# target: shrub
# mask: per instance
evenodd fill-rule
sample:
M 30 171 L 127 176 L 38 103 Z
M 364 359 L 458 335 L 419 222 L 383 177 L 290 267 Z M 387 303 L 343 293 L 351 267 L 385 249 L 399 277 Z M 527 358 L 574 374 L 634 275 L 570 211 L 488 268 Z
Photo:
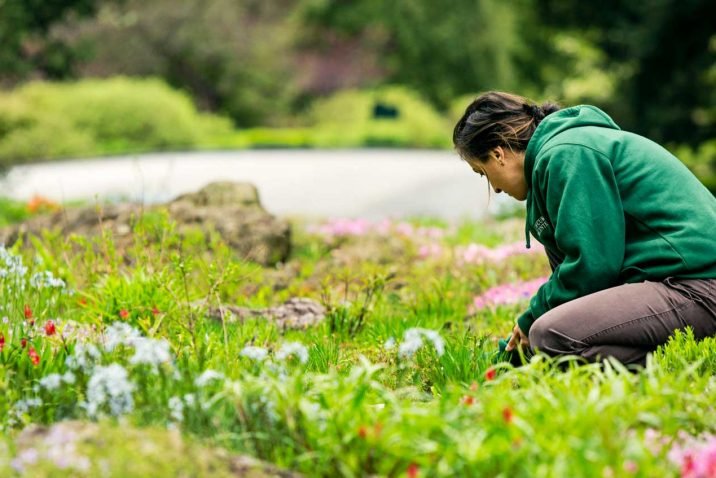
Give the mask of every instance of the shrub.
M 310 115 L 316 129 L 315 136 L 316 146 L 346 147 L 375 146 L 432 147 L 445 147 L 450 145 L 449 129 L 444 119 L 427 103 L 414 92 L 404 87 L 393 86 L 370 90 L 345 90 L 325 99 L 319 100 L 313 105 Z M 397 109 L 396 118 L 374 118 L 374 109 L 379 105 Z
M 200 143 L 206 136 L 224 133 L 232 129 L 230 122 L 226 119 L 197 112 L 191 100 L 186 94 L 172 89 L 160 80 L 119 77 L 106 80 L 89 79 L 74 83 L 57 83 L 35 82 L 27 84 L 8 94 L 3 95 L 0 107 L 0 162 L 6 164 L 14 162 L 72 156 L 82 156 L 180 148 L 190 148 Z

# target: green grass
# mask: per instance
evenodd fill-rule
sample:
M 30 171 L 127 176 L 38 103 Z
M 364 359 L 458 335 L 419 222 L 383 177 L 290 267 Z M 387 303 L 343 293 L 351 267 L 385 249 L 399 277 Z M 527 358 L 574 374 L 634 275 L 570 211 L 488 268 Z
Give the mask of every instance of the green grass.
M 49 233 L 3 253 L 0 269 L 21 258 L 27 274 L 7 273 L 0 280 L 3 349 L 0 353 L 0 418 L 6 441 L 0 443 L 0 473 L 12 476 L 6 461 L 18 457 L 16 434 L 30 424 L 50 424 L 64 420 L 100 421 L 108 442 L 88 442 L 80 448 L 93 467 L 107 459 L 114 476 L 174 476 L 180 462 L 195 476 L 210 476 L 203 462 L 182 462 L 173 448 L 158 457 L 143 456 L 133 440 L 120 440 L 125 425 L 163 448 L 172 427 L 202 450 L 220 447 L 232 453 L 245 453 L 309 476 L 406 476 L 408 470 L 419 470 L 419 476 L 497 476 L 514 477 L 595 476 L 679 476 L 679 466 L 666 457 L 680 432 L 692 435 L 715 431 L 716 338 L 697 342 L 688 331 L 654 353 L 645 370 L 630 370 L 616 363 L 581 365 L 537 355 L 527 365 L 493 364 L 496 340 L 508 334 L 524 303 L 466 315 L 473 296 L 497 284 L 547 275 L 547 259 L 537 254 L 510 257 L 498 263 L 461 264 L 453 254 L 420 260 L 418 246 L 430 240 L 418 235 L 398 239 L 403 248 L 392 248 L 390 237 L 321 238 L 296 225 L 294 256 L 278 270 L 244 262 L 216 238 L 209 248 L 201 237 L 178 237 L 165 216 L 159 215 L 137 222 L 134 246 L 119 252 L 109 238 L 86 239 Z M 320 301 L 330 310 L 325 322 L 305 330 L 282 330 L 260 318 L 232 324 L 208 320 L 197 300 L 266 307 L 298 295 Z M 412 219 L 414 227 L 440 227 L 445 234 L 437 240 L 448 252 L 475 241 L 494 246 L 519 238 L 519 222 L 449 224 L 429 219 Z M 122 366 L 133 389 L 112 407 L 93 399 L 99 367 Z M 426 339 L 414 356 L 400 356 L 406 332 L 414 327 L 437 332 L 444 343 L 443 351 Z M 107 349 L 107 326 L 120 323 L 144 336 Z M 66 287 L 32 287 L 28 278 L 44 270 L 65 281 Z M 77 476 L 45 459 L 33 472 L 38 476 Z M 172 358 L 155 366 L 144 362 L 137 350 L 149 347 L 160 360 L 163 342 Z M 45 376 L 71 372 L 74 378 L 49 391 L 40 381 Z M 99 354 L 79 367 L 70 367 L 87 344 L 96 344 Z M 248 345 L 266 349 L 267 360 L 255 361 L 240 353 Z M 658 449 L 643 436 L 648 433 L 662 434 L 665 445 Z M 208 369 L 222 375 L 204 384 L 195 381 Z M 120 460 L 137 455 L 137 469 L 123 469 Z M 367 243 L 380 245 L 368 259 L 359 253 Z M 299 351 L 284 348 L 293 341 L 306 346 L 306 362 Z M 51 319 L 59 332 L 47 337 L 45 326 Z M 29 348 L 35 349 L 40 362 L 34 366 Z M 41 399 L 41 404 L 23 407 L 28 399 Z M 63 338 L 73 320 L 75 331 Z M 155 469 L 139 466 L 157 462 Z

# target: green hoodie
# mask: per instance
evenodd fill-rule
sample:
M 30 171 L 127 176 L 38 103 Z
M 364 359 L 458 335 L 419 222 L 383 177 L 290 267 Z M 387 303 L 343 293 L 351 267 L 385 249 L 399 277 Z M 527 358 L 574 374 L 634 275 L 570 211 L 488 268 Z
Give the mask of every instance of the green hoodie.
M 597 291 L 626 283 L 663 280 L 668 277 L 687 278 L 716 278 L 716 199 L 680 161 L 659 145 L 646 138 L 621 130 L 608 115 L 594 106 L 582 105 L 561 110 L 547 116 L 540 124 L 529 142 L 525 155 L 525 174 L 528 187 L 526 230 L 527 248 L 530 233 L 544 245 L 547 253 L 559 263 L 548 280 L 531 300 L 528 310 L 518 318 L 519 327 L 527 334 L 534 321 L 554 307 Z

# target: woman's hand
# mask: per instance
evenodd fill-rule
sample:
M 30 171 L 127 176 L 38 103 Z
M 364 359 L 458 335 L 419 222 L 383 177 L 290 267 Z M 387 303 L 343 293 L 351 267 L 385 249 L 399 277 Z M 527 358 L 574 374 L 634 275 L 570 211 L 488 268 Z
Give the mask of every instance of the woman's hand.
M 528 336 L 523 333 L 518 324 L 515 324 L 510 340 L 507 345 L 505 351 L 511 351 L 517 346 L 525 346 L 529 347 L 529 341 Z

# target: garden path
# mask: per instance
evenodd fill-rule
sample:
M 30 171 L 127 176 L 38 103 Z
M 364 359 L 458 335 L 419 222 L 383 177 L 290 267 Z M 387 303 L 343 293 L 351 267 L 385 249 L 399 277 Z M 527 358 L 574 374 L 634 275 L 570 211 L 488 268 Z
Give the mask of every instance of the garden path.
M 141 154 L 129 156 L 40 163 L 13 167 L 0 182 L 0 194 L 25 201 L 38 194 L 56 201 L 99 198 L 128 199 L 149 203 L 164 202 L 182 193 L 197 190 L 209 182 L 218 180 L 249 181 L 258 187 L 262 204 L 270 212 L 280 215 L 359 217 L 371 219 L 417 215 L 428 215 L 450 219 L 483 217 L 486 213 L 519 206 L 517 202 L 503 194 L 488 199 L 486 180 L 472 174 L 467 166 L 451 151 L 369 149 L 363 150 L 265 150 Z

